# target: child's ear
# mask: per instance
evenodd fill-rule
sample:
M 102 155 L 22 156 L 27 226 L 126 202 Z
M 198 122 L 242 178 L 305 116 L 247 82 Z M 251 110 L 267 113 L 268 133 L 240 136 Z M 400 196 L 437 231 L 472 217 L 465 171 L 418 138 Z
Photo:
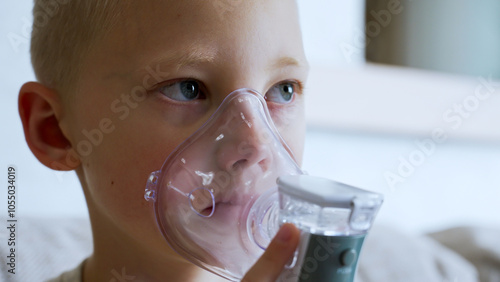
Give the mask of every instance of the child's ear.
M 58 170 L 72 170 L 79 166 L 80 162 L 73 150 L 70 143 L 64 134 L 60 126 L 59 122 L 61 107 L 61 102 L 55 90 L 49 88 L 37 82 L 27 82 L 21 87 L 19 95 L 19 112 L 22 122 L 24 130 L 25 138 L 29 147 L 38 160 L 47 167 Z

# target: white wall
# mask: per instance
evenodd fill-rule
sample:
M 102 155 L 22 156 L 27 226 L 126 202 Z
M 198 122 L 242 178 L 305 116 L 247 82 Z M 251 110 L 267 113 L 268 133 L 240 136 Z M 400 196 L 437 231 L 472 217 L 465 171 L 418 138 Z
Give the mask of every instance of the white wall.
M 348 67 L 357 66 L 365 62 L 364 55 L 364 35 L 363 31 L 364 19 L 364 0 L 352 0 L 348 1 L 334 0 L 298 0 L 304 43 L 308 59 L 313 66 L 339 66 Z M 355 47 L 348 52 L 341 47 L 348 45 Z

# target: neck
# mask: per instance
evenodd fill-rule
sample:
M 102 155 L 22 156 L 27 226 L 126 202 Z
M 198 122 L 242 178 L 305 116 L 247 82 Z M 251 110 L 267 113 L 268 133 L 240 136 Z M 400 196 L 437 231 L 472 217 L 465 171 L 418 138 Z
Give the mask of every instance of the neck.
M 94 244 L 94 252 L 85 262 L 83 270 L 83 282 L 98 281 L 145 281 L 149 282 L 162 281 L 226 281 L 226 280 L 208 272 L 182 258 L 169 247 L 166 243 L 157 249 L 153 249 L 142 242 L 128 236 L 126 232 L 118 228 L 113 222 L 102 215 L 95 214 L 96 209 L 88 209 L 94 212 L 90 212 Z

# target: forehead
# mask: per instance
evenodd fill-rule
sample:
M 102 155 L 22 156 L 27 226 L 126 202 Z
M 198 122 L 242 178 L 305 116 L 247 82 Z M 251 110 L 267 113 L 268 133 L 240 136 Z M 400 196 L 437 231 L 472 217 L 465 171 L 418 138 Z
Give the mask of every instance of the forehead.
M 306 64 L 303 54 L 296 4 L 294 0 L 256 0 L 252 1 L 236 0 L 185 0 L 181 1 L 129 1 L 118 22 L 100 45 L 94 58 L 96 62 L 107 62 L 101 70 L 110 72 L 107 74 L 126 74 L 165 59 L 192 57 L 201 58 L 208 63 L 220 62 L 228 58 L 238 59 L 243 64 L 255 64 L 278 57 L 289 57 L 301 64 Z

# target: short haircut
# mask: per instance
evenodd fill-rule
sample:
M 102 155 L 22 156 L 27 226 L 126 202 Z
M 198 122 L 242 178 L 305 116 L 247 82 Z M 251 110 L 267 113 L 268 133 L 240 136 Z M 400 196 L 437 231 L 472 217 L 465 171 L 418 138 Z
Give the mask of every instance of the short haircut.
M 37 80 L 41 83 L 60 92 L 63 96 L 68 95 L 64 92 L 71 92 L 75 90 L 83 62 L 93 47 L 117 22 L 126 2 L 122 0 L 34 0 L 33 17 L 33 26 L 30 50 L 32 63 Z

